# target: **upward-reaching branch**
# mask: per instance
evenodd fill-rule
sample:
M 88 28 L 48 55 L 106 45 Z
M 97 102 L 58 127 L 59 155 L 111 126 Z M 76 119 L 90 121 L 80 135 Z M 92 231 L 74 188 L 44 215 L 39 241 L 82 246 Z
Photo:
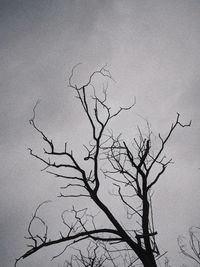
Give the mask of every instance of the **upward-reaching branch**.
M 101 143 L 103 134 L 107 125 L 110 120 L 118 115 L 123 111 L 130 110 L 135 104 L 135 100 L 133 104 L 128 107 L 120 107 L 118 111 L 114 112 L 115 113 L 111 112 L 111 108 L 106 104 L 107 96 L 107 92 L 104 88 L 103 93 L 103 99 L 97 96 L 96 91 L 92 83 L 92 81 L 97 74 L 103 77 L 109 79 L 113 79 L 110 73 L 104 65 L 101 69 L 94 72 L 90 75 L 88 81 L 82 86 L 78 88 L 72 81 L 74 75 L 74 71 L 77 66 L 77 64 L 72 70 L 69 80 L 69 86 L 76 91 L 78 99 L 79 99 L 84 110 L 89 120 L 91 127 L 92 127 L 93 139 L 95 143 L 92 147 L 92 149 L 88 149 L 89 154 L 85 159 L 93 159 L 94 163 L 94 174 L 95 188 L 94 190 L 96 194 L 100 186 L 99 180 L 99 176 L 98 172 L 99 168 L 98 163 L 99 165 L 99 156 Z M 92 110 L 89 107 L 87 95 L 89 90 L 90 86 L 93 90 L 93 94 L 94 94 L 92 98 L 94 102 L 94 106 Z M 105 110 L 106 114 L 104 119 L 100 119 L 99 114 L 101 109 Z

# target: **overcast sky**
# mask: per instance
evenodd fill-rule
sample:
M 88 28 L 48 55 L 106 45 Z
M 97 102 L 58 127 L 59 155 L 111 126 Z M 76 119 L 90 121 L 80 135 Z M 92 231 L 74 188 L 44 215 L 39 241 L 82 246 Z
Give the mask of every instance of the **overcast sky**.
M 1 239 L 0 254 L 2 267 L 12 266 L 13 260 L 25 250 L 24 236 L 28 222 L 35 207 L 43 200 L 56 198 L 58 187 L 53 179 L 40 172 L 42 165 L 29 157 L 27 147 L 40 147 L 39 138 L 27 122 L 32 117 L 32 109 L 37 99 L 41 99 L 37 115 L 38 122 L 50 135 L 58 140 L 67 139 L 72 144 L 77 142 L 81 144 L 80 136 L 86 131 L 84 117 L 81 113 L 73 93 L 66 85 L 72 66 L 79 62 L 83 63 L 77 71 L 77 82 L 106 63 L 116 82 L 110 92 L 111 103 L 115 107 L 129 104 L 136 95 L 137 104 L 129 116 L 125 115 L 117 125 L 120 131 L 126 129 L 133 132 L 138 122 L 138 114 L 149 120 L 155 133 L 160 132 L 164 135 L 179 111 L 184 122 L 192 120 L 191 129 L 180 129 L 176 131 L 168 146 L 168 153 L 173 157 L 175 164 L 169 168 L 155 189 L 155 214 L 156 224 L 159 234 L 159 243 L 163 250 L 167 250 L 172 267 L 179 266 L 185 261 L 178 254 L 176 239 L 179 234 L 185 234 L 190 225 L 200 225 L 200 178 L 200 143 L 199 139 L 200 123 L 199 105 L 200 95 L 200 0 L 114 0 L 69 0 L 63 1 L 43 0 L 0 0 L 0 124 L 1 134 L 0 145 L 1 149 L 0 226 L 0 235 Z M 18 266 L 57 266 L 58 261 L 51 263 L 39 253 L 33 256 L 25 262 L 21 262 Z

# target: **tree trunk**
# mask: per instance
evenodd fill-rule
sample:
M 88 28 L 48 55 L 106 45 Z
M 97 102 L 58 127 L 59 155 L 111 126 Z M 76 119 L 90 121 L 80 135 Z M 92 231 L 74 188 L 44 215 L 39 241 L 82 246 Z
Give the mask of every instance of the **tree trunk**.
M 144 267 L 157 267 L 156 261 L 155 261 L 154 257 L 152 258 L 148 257 L 151 255 L 148 255 L 142 262 Z
M 145 249 L 146 251 L 144 261 L 143 260 L 144 267 L 157 267 L 153 251 L 151 244 L 149 228 L 149 203 L 147 193 L 147 188 L 146 179 L 144 179 L 143 184 L 143 207 L 142 226 L 143 234 Z

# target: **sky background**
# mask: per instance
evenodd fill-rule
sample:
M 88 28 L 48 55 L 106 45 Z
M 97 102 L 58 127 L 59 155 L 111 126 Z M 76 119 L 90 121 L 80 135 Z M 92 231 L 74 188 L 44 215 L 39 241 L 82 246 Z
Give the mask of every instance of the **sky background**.
M 52 204 L 48 204 L 48 212 L 59 216 L 60 203 L 56 198 L 58 191 L 58 183 L 52 178 L 40 172 L 41 164 L 30 157 L 27 150 L 28 146 L 39 149 L 41 145 L 40 139 L 30 126 L 28 122 L 32 115 L 32 109 L 37 99 L 41 100 L 37 115 L 38 124 L 53 138 L 59 142 L 67 140 L 76 151 L 88 132 L 84 117 L 72 91 L 67 86 L 71 68 L 79 62 L 83 63 L 76 72 L 77 82 L 82 82 L 92 72 L 106 63 L 116 82 L 111 85 L 110 100 L 113 107 L 130 104 L 135 95 L 137 102 L 136 106 L 129 114 L 124 115 L 112 126 L 122 132 L 126 137 L 130 137 L 136 126 L 142 122 L 137 113 L 149 121 L 155 134 L 160 132 L 164 135 L 176 117 L 176 112 L 180 112 L 182 121 L 187 122 L 192 118 L 192 127 L 185 129 L 177 129 L 170 141 L 167 150 L 169 157 L 173 157 L 175 164 L 169 167 L 156 187 L 154 196 L 155 222 L 159 235 L 158 241 L 163 250 L 167 250 L 172 267 L 179 266 L 185 261 L 179 254 L 176 240 L 179 234 L 185 234 L 190 225 L 200 225 L 200 178 L 199 138 L 200 126 L 199 101 L 200 97 L 200 1 L 190 0 L 158 0 L 106 1 L 69 0 L 63 1 L 41 0 L 0 0 L 0 125 L 1 133 L 0 144 L 1 176 L 0 199 L 0 255 L 2 267 L 12 266 L 14 259 L 24 252 L 26 242 L 23 238 L 31 215 L 38 204 L 47 199 L 55 200 Z M 62 259 L 49 263 L 52 249 L 32 256 L 26 261 L 20 262 L 18 266 L 57 266 L 62 263 Z

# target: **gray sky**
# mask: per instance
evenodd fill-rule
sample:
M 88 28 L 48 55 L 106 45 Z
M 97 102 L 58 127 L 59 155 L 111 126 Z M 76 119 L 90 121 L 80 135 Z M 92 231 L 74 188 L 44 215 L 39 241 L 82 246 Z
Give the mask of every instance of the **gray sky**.
M 172 266 L 180 266 L 183 261 L 179 256 L 176 241 L 178 235 L 186 232 L 190 225 L 200 225 L 200 197 L 199 193 L 200 183 L 200 161 L 199 156 L 200 144 L 199 140 L 200 122 L 199 106 L 200 94 L 199 86 L 200 80 L 200 1 L 190 0 L 158 0 L 102 1 L 73 0 L 59 1 L 0 0 L 0 104 L 1 110 L 0 117 L 1 137 L 0 142 L 1 154 L 0 231 L 1 240 L 0 255 L 2 266 L 12 266 L 13 259 L 25 250 L 24 236 L 28 221 L 36 205 L 47 198 L 55 199 L 58 192 L 58 185 L 52 178 L 40 173 L 41 165 L 29 157 L 27 147 L 38 148 L 40 144 L 38 137 L 27 122 L 32 115 L 32 108 L 38 98 L 42 100 L 38 110 L 38 123 L 56 140 L 69 140 L 72 145 L 77 141 L 82 144 L 81 134 L 86 130 L 84 120 L 72 91 L 67 88 L 67 80 L 72 66 L 79 62 L 84 63 L 77 72 L 77 80 L 82 81 L 90 72 L 107 63 L 116 83 L 110 92 L 112 107 L 129 104 L 135 95 L 138 103 L 129 116 L 123 116 L 117 125 L 128 131 L 134 131 L 136 125 L 139 121 L 137 113 L 150 120 L 153 130 L 164 134 L 174 119 L 177 111 L 181 114 L 183 121 L 193 120 L 191 129 L 177 130 L 169 143 L 168 152 L 175 160 L 175 164 L 169 168 L 156 188 L 155 201 L 155 216 L 161 247 L 168 251 Z M 56 266 L 57 262 L 50 263 L 39 253 L 18 266 Z

